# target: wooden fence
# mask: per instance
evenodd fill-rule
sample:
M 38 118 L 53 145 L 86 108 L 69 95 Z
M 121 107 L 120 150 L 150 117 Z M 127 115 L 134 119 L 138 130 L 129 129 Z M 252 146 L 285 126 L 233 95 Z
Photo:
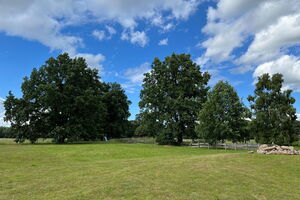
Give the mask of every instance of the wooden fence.
M 234 143 L 235 144 L 231 144 L 221 143 L 223 144 L 210 145 L 207 143 L 189 143 L 188 146 L 202 148 L 224 149 L 228 149 L 243 150 L 256 150 L 259 146 L 259 144 L 250 144 L 246 143 L 242 144 L 238 144 Z
M 181 145 L 197 148 L 219 149 L 223 149 L 228 150 L 226 149 L 243 150 L 257 150 L 259 146 L 259 144 L 247 143 L 236 143 L 230 144 L 224 143 L 213 145 L 209 145 L 208 143 L 194 142 L 185 142 Z M 117 142 L 128 143 L 133 143 L 152 144 L 156 144 L 155 140 L 154 138 L 146 137 L 142 137 L 138 138 L 124 138 L 112 139 L 111 141 Z

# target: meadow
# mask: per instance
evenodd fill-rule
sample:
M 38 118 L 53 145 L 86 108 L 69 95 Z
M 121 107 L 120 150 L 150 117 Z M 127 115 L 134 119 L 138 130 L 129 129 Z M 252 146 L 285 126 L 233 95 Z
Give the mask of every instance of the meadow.
M 153 144 L 96 143 L 92 144 L 67 144 L 63 145 L 47 144 L 14 144 L 10 139 L 0 139 L 0 199 L 7 200 L 13 199 L 17 200 L 70 199 L 171 199 L 177 199 L 248 200 L 272 200 L 276 199 L 295 200 L 300 199 L 300 156 L 265 155 L 249 154 L 245 151 L 204 149 L 199 148 L 168 146 L 161 146 Z

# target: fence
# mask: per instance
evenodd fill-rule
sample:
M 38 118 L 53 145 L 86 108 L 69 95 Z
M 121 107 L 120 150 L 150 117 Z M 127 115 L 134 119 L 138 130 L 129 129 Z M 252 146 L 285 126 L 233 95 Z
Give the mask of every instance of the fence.
M 132 143 L 137 144 L 137 143 L 146 144 L 156 144 L 155 141 L 155 139 L 154 138 L 146 137 L 140 137 L 138 138 L 125 138 L 111 139 L 111 141 L 116 142 L 128 143 Z
M 241 144 L 236 144 L 238 143 L 230 144 L 225 144 L 227 143 L 222 144 L 210 145 L 207 143 L 189 143 L 188 146 L 202 148 L 206 148 L 223 149 L 227 150 L 226 149 L 245 150 L 256 150 L 259 146 L 259 144 L 247 144 L 249 143 Z
M 259 144 L 245 143 L 238 143 L 229 144 L 225 143 L 213 145 L 209 145 L 208 143 L 194 142 L 187 142 L 187 141 L 182 144 L 183 145 L 193 147 L 213 149 L 225 149 L 246 150 L 256 150 L 259 146 Z M 155 139 L 150 137 L 138 137 L 136 138 L 123 138 L 113 139 L 110 141 L 114 142 L 131 143 L 138 144 L 136 143 L 147 144 L 156 144 Z

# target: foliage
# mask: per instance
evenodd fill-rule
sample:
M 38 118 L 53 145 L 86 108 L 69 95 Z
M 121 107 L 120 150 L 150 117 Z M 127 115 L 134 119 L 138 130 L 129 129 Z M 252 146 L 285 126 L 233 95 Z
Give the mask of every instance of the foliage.
M 0 138 L 12 138 L 13 136 L 13 134 L 10 128 L 11 127 L 1 127 L 0 125 Z
M 256 84 L 256 88 L 253 96 L 249 96 L 248 99 L 251 104 L 251 108 L 254 116 L 252 120 L 251 127 L 254 133 L 256 141 L 259 143 L 261 143 L 291 144 L 295 140 L 294 123 L 296 119 L 296 111 L 293 105 L 295 103 L 295 99 L 291 96 L 292 90 L 283 90 L 282 87 L 284 81 L 281 74 L 274 74 L 271 78 L 269 74 L 264 74 L 258 78 L 258 82 Z
M 119 109 L 118 106 L 122 104 L 125 98 L 127 104 L 129 103 L 124 96 L 121 99 L 122 103 L 118 104 L 114 96 L 118 97 L 125 94 L 117 84 L 107 84 L 100 82 L 97 70 L 89 68 L 83 58 L 78 58 L 72 59 L 66 54 L 62 54 L 55 58 L 48 59 L 45 64 L 38 69 L 34 69 L 29 77 L 25 77 L 22 86 L 22 90 L 23 94 L 22 98 L 17 98 L 10 92 L 4 104 L 6 111 L 5 116 L 5 120 L 11 122 L 11 127 L 16 134 L 16 142 L 22 142 L 27 139 L 34 143 L 39 138 L 54 138 L 56 142 L 63 143 L 66 139 L 70 141 L 99 139 L 107 133 L 106 127 L 114 127 L 115 120 L 125 119 L 128 114 L 128 105 Z M 113 115 L 121 110 L 123 111 L 119 118 L 112 119 Z M 112 120 L 111 124 L 107 124 L 109 120 Z M 116 104 L 112 106 L 109 101 Z M 114 112 L 108 113 L 109 109 Z
M 121 88 L 120 84 L 116 83 L 107 83 L 106 86 L 103 101 L 105 104 L 108 111 L 107 114 L 104 129 L 105 134 L 110 138 L 112 138 L 127 137 L 126 132 L 129 128 L 129 124 L 127 120 L 130 115 L 129 110 L 129 104 L 132 103 L 128 100 L 124 90 Z
M 182 54 L 173 54 L 170 56 L 166 57 L 164 61 L 160 61 L 157 57 L 153 60 L 151 72 L 145 74 L 145 77 L 143 81 L 143 88 L 140 95 L 141 99 L 139 105 L 141 109 L 143 125 L 142 130 L 149 128 L 152 129 L 148 132 L 159 136 L 159 138 L 164 138 L 163 141 L 170 144 L 174 143 L 181 144 L 184 136 L 192 138 L 197 137 L 194 128 L 197 114 L 206 100 L 207 92 L 209 88 L 207 86 L 210 76 L 207 72 L 204 73 L 200 72 L 200 66 L 199 66 L 191 60 L 190 55 Z
M 151 114 L 146 111 L 140 113 L 136 116 L 136 120 L 138 124 L 138 126 L 136 127 L 134 135 L 137 136 L 142 136 L 155 137 L 159 131 L 160 130 L 162 130 L 162 126 L 156 121 L 154 112 L 153 114 L 152 112 Z
M 232 86 L 227 82 L 219 81 L 209 93 L 208 96 L 208 100 L 204 103 L 203 108 L 199 113 L 199 125 L 196 126 L 196 130 L 200 138 L 204 138 L 209 144 L 215 144 L 219 141 L 231 140 L 233 142 L 249 140 L 249 132 L 247 129 L 247 123 L 246 118 L 249 117 L 249 112 L 241 102 L 236 92 Z
M 137 120 L 128 120 L 127 130 L 125 132 L 125 137 L 133 137 L 135 136 L 135 132 L 137 128 L 140 124 Z

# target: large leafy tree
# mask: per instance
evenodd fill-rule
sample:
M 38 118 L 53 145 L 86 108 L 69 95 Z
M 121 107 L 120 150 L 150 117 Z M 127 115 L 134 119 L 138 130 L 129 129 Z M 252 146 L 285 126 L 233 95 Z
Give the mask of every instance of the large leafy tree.
M 140 95 L 141 99 L 139 104 L 142 112 L 143 122 L 149 127 L 155 127 L 155 131 L 159 143 L 182 143 L 184 136 L 192 138 L 197 137 L 194 130 L 197 114 L 206 100 L 207 92 L 209 88 L 207 86 L 210 76 L 207 72 L 203 73 L 200 70 L 200 66 L 195 63 L 191 60 L 190 55 L 182 54 L 173 54 L 170 56 L 166 57 L 164 61 L 160 61 L 157 57 L 153 60 L 151 72 L 145 74 L 145 77 L 143 81 L 143 88 Z
M 251 128 L 254 133 L 255 138 L 258 143 L 267 143 L 286 144 L 290 144 L 295 139 L 294 124 L 296 117 L 296 111 L 293 105 L 295 103 L 295 99 L 291 95 L 293 90 L 283 90 L 282 86 L 284 81 L 281 74 L 274 74 L 272 77 L 268 74 L 264 74 L 258 78 L 256 85 L 253 96 L 249 96 L 248 99 L 251 104 L 251 108 L 253 113 L 254 118 L 252 119 Z
M 107 116 L 107 110 L 103 101 L 103 97 L 105 89 L 105 85 L 99 81 L 98 71 L 94 69 L 89 68 L 83 58 L 78 58 L 72 59 L 66 54 L 62 54 L 55 58 L 48 59 L 45 64 L 38 69 L 34 69 L 29 77 L 25 77 L 22 86 L 23 97 L 17 98 L 10 92 L 4 104 L 6 111 L 5 116 L 5 120 L 11 122 L 11 127 L 16 135 L 16 141 L 22 141 L 27 138 L 33 143 L 39 138 L 45 138 L 49 137 L 53 138 L 59 143 L 63 143 L 65 139 L 72 140 L 90 140 L 100 138 L 103 134 L 104 123 Z
M 227 82 L 219 81 L 209 93 L 208 95 L 208 99 L 203 106 L 203 109 L 199 113 L 199 123 L 196 127 L 196 131 L 200 138 L 204 138 L 207 142 L 211 144 L 215 144 L 220 141 L 229 140 L 235 142 L 240 141 L 244 141 L 249 139 L 249 133 L 247 130 L 247 123 L 246 118 L 249 117 L 249 112 L 247 108 L 243 105 L 239 98 L 237 93 L 231 85 Z
M 129 104 L 132 103 L 128 100 L 124 90 L 121 88 L 120 84 L 116 83 L 107 83 L 106 86 L 104 97 L 104 102 L 108 110 L 106 121 L 104 129 L 106 135 L 110 138 L 115 137 L 113 138 L 126 136 L 128 131 L 129 127 L 128 117 L 130 116 L 129 109 Z

